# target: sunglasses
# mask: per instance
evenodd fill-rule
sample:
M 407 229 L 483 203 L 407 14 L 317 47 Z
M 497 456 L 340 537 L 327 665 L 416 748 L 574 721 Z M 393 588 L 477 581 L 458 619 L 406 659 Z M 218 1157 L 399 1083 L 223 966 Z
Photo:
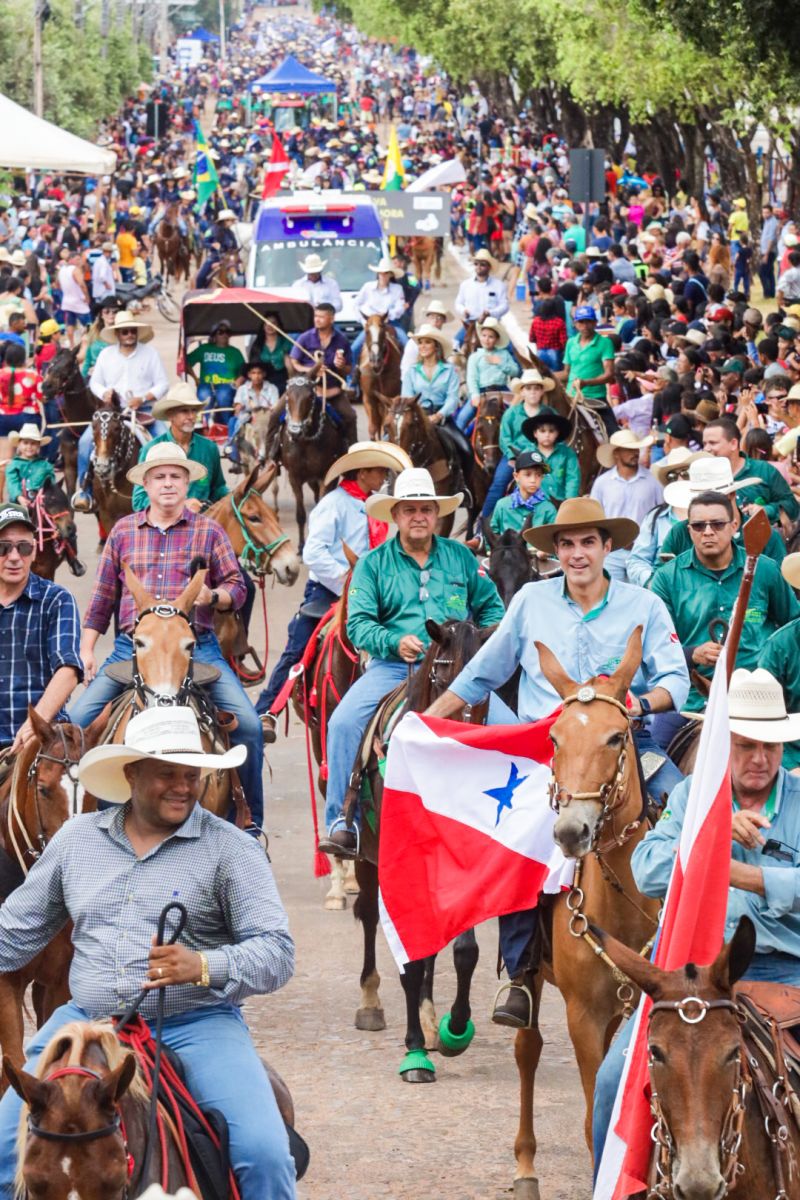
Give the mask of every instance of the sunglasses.
M 4 558 L 16 550 L 22 558 L 27 558 L 32 556 L 36 547 L 32 541 L 25 540 L 17 542 L 6 540 L 0 540 L 0 558 Z
M 430 579 L 431 575 L 431 571 L 428 569 L 424 569 L 420 571 L 419 580 L 420 580 L 419 597 L 420 603 L 429 600 L 429 593 L 426 586 Z
M 729 520 L 718 520 L 694 521 L 688 523 L 689 527 L 693 532 L 700 533 L 704 532 L 706 528 L 710 528 L 714 533 L 722 531 L 725 527 L 731 523 Z

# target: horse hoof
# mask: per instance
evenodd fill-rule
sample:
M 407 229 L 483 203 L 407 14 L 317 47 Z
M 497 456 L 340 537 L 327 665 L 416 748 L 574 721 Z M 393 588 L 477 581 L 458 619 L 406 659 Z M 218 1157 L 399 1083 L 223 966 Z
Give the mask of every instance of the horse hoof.
M 514 1200 L 540 1200 L 540 1194 L 539 1190 L 538 1179 L 534 1178 L 523 1178 L 514 1180 L 513 1193 Z
M 473 1040 L 475 1033 L 475 1027 L 472 1020 L 468 1019 L 463 1034 L 455 1034 L 450 1028 L 450 1013 L 445 1013 L 439 1021 L 439 1052 L 445 1057 L 456 1057 L 465 1052 Z
M 355 1020 L 355 1027 L 359 1030 L 363 1031 L 376 1032 L 386 1030 L 386 1025 L 383 1008 L 359 1008 L 356 1013 Z
M 430 1083 L 437 1082 L 434 1070 L 420 1069 L 412 1069 L 406 1072 L 401 1072 L 401 1076 L 404 1081 L 411 1084 Z
M 340 896 L 336 895 L 332 896 L 328 895 L 324 901 L 324 909 L 327 911 L 341 911 L 346 909 L 347 905 L 347 900 L 345 895 Z
M 427 1051 L 420 1049 L 408 1051 L 397 1071 L 407 1083 L 430 1083 L 435 1082 L 435 1068 L 428 1055 Z

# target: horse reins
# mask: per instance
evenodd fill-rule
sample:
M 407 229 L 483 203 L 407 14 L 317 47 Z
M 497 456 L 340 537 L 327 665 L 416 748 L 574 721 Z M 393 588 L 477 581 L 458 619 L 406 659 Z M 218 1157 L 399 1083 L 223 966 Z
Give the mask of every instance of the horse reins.
M 77 769 L 84 752 L 85 738 L 84 730 L 78 726 L 80 741 L 80 750 L 77 758 L 70 758 L 68 743 L 61 724 L 56 724 L 55 728 L 59 735 L 64 753 L 63 758 L 50 754 L 41 749 L 37 752 L 27 772 L 26 781 L 27 787 L 33 786 L 33 799 L 37 828 L 32 838 L 23 820 L 18 806 L 17 789 L 19 758 L 15 764 L 10 787 L 8 811 L 8 834 L 15 856 L 23 873 L 27 876 L 30 867 L 26 859 L 38 860 L 46 847 L 47 841 L 39 803 L 38 767 L 41 761 L 48 761 L 62 766 L 72 788 L 72 797 L 68 819 L 78 815 L 78 793 L 79 783 Z M 22 847 L 15 831 L 15 822 L 25 846 Z

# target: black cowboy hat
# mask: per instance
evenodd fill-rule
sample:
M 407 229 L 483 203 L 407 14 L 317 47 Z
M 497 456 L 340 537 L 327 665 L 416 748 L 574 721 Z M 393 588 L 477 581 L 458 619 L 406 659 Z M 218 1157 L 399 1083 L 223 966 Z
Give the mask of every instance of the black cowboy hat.
M 571 431 L 571 427 L 568 419 L 549 407 L 543 407 L 536 416 L 529 418 L 524 422 L 521 428 L 522 434 L 531 441 L 535 440 L 535 432 L 544 425 L 554 425 L 558 432 L 559 440 L 566 441 Z

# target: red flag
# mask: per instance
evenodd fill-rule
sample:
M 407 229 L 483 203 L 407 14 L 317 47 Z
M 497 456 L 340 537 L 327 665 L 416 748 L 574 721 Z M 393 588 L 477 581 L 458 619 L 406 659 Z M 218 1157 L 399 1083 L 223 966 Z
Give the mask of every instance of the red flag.
M 268 198 L 276 194 L 279 190 L 284 176 L 290 169 L 290 161 L 278 136 L 275 132 L 272 141 L 271 157 L 265 168 L 262 192 L 262 199 Z
M 724 647 L 717 660 L 677 853 L 667 893 L 654 963 L 666 970 L 678 969 L 690 962 L 707 966 L 718 954 L 723 940 L 730 879 L 732 798 L 729 763 L 730 736 L 728 719 L 726 651 Z M 647 1173 L 652 1144 L 650 1133 L 652 1122 L 648 1095 L 647 1028 L 651 1000 L 643 995 L 635 1018 L 636 1024 L 619 1088 L 593 1196 L 595 1200 L 617 1200 L 647 1189 Z

